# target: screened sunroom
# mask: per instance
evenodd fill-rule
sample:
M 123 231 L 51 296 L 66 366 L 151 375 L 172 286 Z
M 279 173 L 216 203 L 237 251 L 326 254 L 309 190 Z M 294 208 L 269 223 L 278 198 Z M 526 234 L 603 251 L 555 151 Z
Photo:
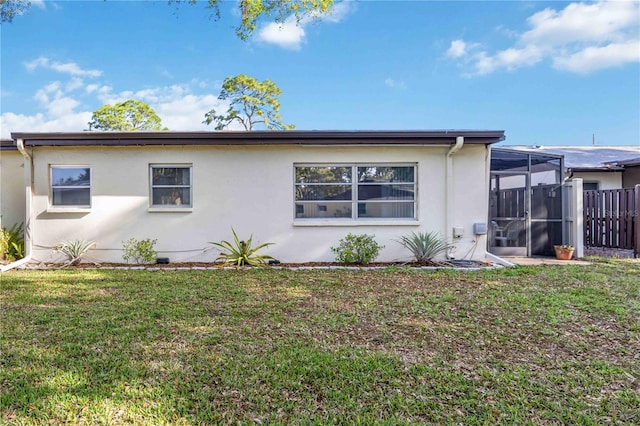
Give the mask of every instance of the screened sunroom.
M 553 244 L 562 244 L 565 217 L 562 186 L 563 180 L 563 157 L 554 155 L 531 153 L 500 148 L 493 148 L 491 156 L 488 251 L 499 256 L 552 256 L 554 252 Z

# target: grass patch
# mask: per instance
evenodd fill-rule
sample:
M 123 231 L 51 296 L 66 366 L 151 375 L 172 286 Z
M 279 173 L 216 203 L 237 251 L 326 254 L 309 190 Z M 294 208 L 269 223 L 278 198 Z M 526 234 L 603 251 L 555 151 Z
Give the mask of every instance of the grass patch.
M 97 270 L 15 271 L 1 275 L 0 416 L 2 424 L 174 424 L 249 423 L 324 424 L 328 423 L 393 424 L 424 423 L 461 424 L 640 424 L 640 262 L 620 259 L 583 266 L 533 267 L 475 272 L 390 270 L 374 271 L 324 270 L 310 271 L 260 270 L 189 271 Z

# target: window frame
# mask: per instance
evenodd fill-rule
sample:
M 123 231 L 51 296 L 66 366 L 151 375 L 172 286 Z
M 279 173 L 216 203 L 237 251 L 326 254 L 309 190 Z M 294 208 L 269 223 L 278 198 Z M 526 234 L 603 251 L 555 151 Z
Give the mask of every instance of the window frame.
M 600 187 L 601 185 L 599 180 L 583 180 L 583 190 L 600 190 Z M 585 184 L 586 185 L 594 185 L 597 187 L 594 189 L 584 189 Z
M 358 162 L 340 163 L 329 162 L 325 163 L 293 163 L 293 215 L 294 221 L 300 224 L 317 222 L 330 223 L 364 223 L 373 222 L 378 223 L 389 222 L 393 223 L 408 222 L 417 223 L 418 217 L 418 162 Z M 296 200 L 297 187 L 304 185 L 297 181 L 297 169 L 306 167 L 310 168 L 335 167 L 351 167 L 351 183 L 329 183 L 325 185 L 338 185 L 351 186 L 351 200 Z M 359 186 L 364 183 L 358 180 L 358 168 L 365 167 L 413 167 L 413 182 L 388 182 L 378 183 L 378 185 L 412 185 L 414 195 L 412 200 L 359 200 Z M 413 204 L 413 215 L 409 217 L 359 217 L 361 204 L 367 205 L 367 203 L 388 203 Z M 343 217 L 321 216 L 315 217 L 298 217 L 298 207 L 304 204 L 318 206 L 332 203 L 349 203 L 351 207 L 351 217 Z M 323 186 L 323 183 L 312 182 L 305 185 Z M 377 183 L 365 183 L 361 186 L 374 185 Z
M 185 211 L 190 211 L 193 207 L 193 164 L 189 163 L 149 163 L 149 209 L 152 211 L 172 210 Z M 154 185 L 153 180 L 153 170 L 160 168 L 189 169 L 189 185 Z M 153 204 L 153 193 L 154 189 L 160 189 L 163 188 L 188 188 L 190 204 L 183 203 L 179 204 Z
M 49 210 L 71 210 L 78 209 L 84 211 L 92 209 L 92 195 L 93 193 L 92 188 L 93 174 L 92 167 L 88 165 L 53 164 L 49 164 Z M 54 185 L 54 169 L 89 169 L 89 184 L 85 186 L 65 185 Z M 89 193 L 89 204 L 55 204 L 54 199 L 54 188 L 59 189 L 87 189 Z

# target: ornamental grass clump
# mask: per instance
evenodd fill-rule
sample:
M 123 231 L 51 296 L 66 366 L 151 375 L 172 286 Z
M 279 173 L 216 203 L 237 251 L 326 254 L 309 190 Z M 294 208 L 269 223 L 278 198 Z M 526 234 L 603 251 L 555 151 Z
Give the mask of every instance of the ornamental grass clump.
M 95 244 L 95 241 L 73 240 L 71 241 L 66 241 L 59 245 L 53 248 L 53 250 L 66 256 L 68 260 L 64 265 L 78 265 L 81 261 L 82 256 Z
M 218 242 L 208 242 L 222 250 L 215 262 L 222 261 L 224 266 L 264 266 L 274 257 L 257 253 L 261 249 L 274 243 L 262 243 L 252 248 L 252 234 L 248 240 L 240 240 L 232 227 L 233 238 L 234 237 L 233 243 L 225 240 Z
M 365 234 L 357 235 L 349 233 L 346 237 L 340 240 L 338 247 L 331 247 L 331 251 L 335 253 L 337 262 L 345 264 L 367 264 L 373 262 L 377 257 L 380 251 L 384 246 L 378 244 L 375 240 L 375 236 Z
M 397 241 L 410 251 L 413 255 L 416 262 L 422 265 L 432 264 L 436 262 L 432 261 L 435 257 L 449 249 L 452 245 L 450 244 L 436 232 L 428 232 L 424 233 L 420 232 L 417 233 L 413 232 L 411 234 L 403 236 Z

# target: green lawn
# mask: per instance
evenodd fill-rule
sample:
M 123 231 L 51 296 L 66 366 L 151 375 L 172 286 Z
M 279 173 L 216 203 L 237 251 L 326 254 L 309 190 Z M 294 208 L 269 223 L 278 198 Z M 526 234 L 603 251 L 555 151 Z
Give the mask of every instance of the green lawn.
M 616 260 L 585 266 L 535 267 L 473 272 L 390 270 L 376 271 L 288 271 L 282 270 L 120 271 L 108 270 L 14 271 L 1 275 L 0 424 L 398 424 L 414 423 L 471 424 L 640 424 L 640 261 Z

